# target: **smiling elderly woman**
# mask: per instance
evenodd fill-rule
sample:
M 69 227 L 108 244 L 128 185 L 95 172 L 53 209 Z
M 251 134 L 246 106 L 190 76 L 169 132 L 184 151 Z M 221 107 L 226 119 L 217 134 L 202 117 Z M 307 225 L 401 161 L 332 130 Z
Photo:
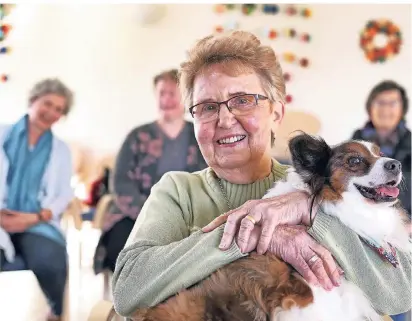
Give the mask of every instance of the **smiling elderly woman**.
M 310 282 L 319 284 L 328 289 L 339 285 L 341 272 L 328 251 L 317 243 L 300 225 L 309 225 L 309 196 L 303 193 L 296 193 L 276 198 L 261 200 L 266 191 L 278 180 L 284 177 L 287 168 L 271 158 L 271 149 L 276 131 L 282 120 L 284 113 L 285 86 L 281 68 L 273 50 L 269 47 L 261 45 L 260 41 L 250 33 L 237 31 L 226 35 L 212 36 L 200 40 L 189 52 L 188 60 L 181 65 L 180 84 L 185 101 L 193 117 L 196 137 L 203 155 L 209 166 L 203 171 L 192 173 L 174 172 L 166 174 L 154 187 L 138 218 L 126 244 L 119 256 L 113 278 L 114 300 L 115 309 L 121 315 L 130 316 L 135 309 L 158 304 L 183 289 L 192 286 L 218 269 L 246 255 L 255 248 L 259 253 L 272 252 L 291 264 Z M 324 223 L 317 214 L 312 231 L 321 234 Z

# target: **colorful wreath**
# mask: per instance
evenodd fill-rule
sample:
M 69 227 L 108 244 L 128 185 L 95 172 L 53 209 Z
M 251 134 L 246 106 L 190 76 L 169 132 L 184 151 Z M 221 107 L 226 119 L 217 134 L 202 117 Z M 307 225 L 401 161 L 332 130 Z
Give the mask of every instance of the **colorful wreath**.
M 365 28 L 362 30 L 360 38 L 360 45 L 364 52 L 367 59 L 373 63 L 378 62 L 383 63 L 388 59 L 399 53 L 402 42 L 402 36 L 399 27 L 389 20 L 382 19 L 380 20 L 372 20 L 367 23 Z M 387 40 L 386 45 L 382 46 L 377 46 L 375 43 L 375 37 L 380 34 L 380 35 L 386 36 Z

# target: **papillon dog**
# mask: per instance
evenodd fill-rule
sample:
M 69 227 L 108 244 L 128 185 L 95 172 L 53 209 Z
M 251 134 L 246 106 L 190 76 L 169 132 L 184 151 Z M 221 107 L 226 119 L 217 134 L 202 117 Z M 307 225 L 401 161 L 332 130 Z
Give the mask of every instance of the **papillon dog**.
M 330 291 L 309 285 L 293 268 L 271 254 L 259 255 L 252 253 L 248 256 L 238 260 L 218 270 L 208 278 L 170 298 L 157 306 L 136 311 L 132 319 L 136 321 L 249 321 L 362 321 L 366 320 L 375 321 L 381 320 L 381 316 L 375 311 L 363 291 L 349 280 L 343 279 L 341 285 Z M 307 191 L 324 213 L 335 217 L 365 240 L 375 244 L 384 246 L 389 243 L 398 250 L 409 252 L 409 235 L 405 226 L 406 215 L 398 201 L 399 188 L 402 178 L 401 162 L 383 156 L 377 146 L 371 143 L 360 141 L 350 141 L 331 147 L 322 139 L 305 134 L 301 134 L 288 141 L 293 165 L 288 171 L 284 180 L 275 183 L 274 187 L 268 191 L 264 198 L 273 197 L 296 191 Z

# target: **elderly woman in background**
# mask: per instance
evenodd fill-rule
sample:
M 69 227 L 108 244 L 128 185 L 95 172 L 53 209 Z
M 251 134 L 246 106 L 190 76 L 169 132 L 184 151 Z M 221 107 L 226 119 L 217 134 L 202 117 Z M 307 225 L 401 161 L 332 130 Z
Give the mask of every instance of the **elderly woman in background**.
M 371 91 L 366 102 L 366 110 L 370 119 L 362 129 L 356 130 L 352 137 L 354 139 L 359 139 L 367 141 L 371 141 L 379 145 L 382 152 L 389 157 L 396 159 L 402 163 L 404 188 L 400 192 L 399 198 L 407 211 L 411 216 L 411 131 L 407 128 L 405 117 L 407 113 L 409 105 L 407 94 L 405 89 L 394 81 L 386 80 L 376 85 Z M 402 321 L 407 320 L 406 314 L 392 317 L 394 321 Z
M 114 272 L 116 260 L 126 241 L 143 206 L 151 191 L 152 186 L 168 171 L 181 171 L 194 172 L 205 168 L 206 164 L 200 152 L 194 133 L 193 123 L 184 120 L 184 107 L 181 102 L 178 84 L 178 72 L 175 68 L 162 72 L 154 77 L 155 96 L 158 104 L 159 117 L 156 121 L 137 127 L 130 132 L 123 143 L 117 158 L 113 178 L 113 191 L 115 198 L 110 206 L 106 216 L 102 236 L 97 247 L 94 262 L 95 274 L 107 268 Z
M 401 192 L 399 197 L 410 216 L 411 212 L 411 131 L 407 128 L 405 117 L 408 111 L 409 104 L 407 94 L 404 88 L 395 82 L 388 80 L 376 85 L 371 91 L 366 102 L 366 108 L 369 118 L 365 126 L 361 129 L 356 130 L 352 137 L 354 139 L 359 139 L 373 142 L 380 146 L 381 151 L 389 157 L 396 159 L 402 163 L 402 169 L 404 176 L 405 187 Z
M 273 253 L 296 268 L 311 283 L 329 289 L 339 285 L 342 273 L 329 252 L 316 241 L 323 238 L 346 237 L 345 233 L 338 224 L 332 226 L 330 216 L 315 208 L 315 217 L 310 229 L 310 197 L 306 193 L 298 192 L 267 199 L 261 199 L 274 182 L 284 177 L 287 168 L 271 157 L 271 148 L 275 135 L 284 115 L 285 86 L 282 71 L 273 49 L 262 45 L 255 36 L 247 32 L 237 31 L 231 33 L 207 37 L 201 40 L 189 51 L 188 58 L 181 66 L 180 84 L 185 102 L 194 119 L 195 135 L 209 168 L 195 173 L 174 172 L 166 174 L 154 187 L 139 216 L 126 244 L 119 256 L 113 278 L 113 293 L 115 310 L 121 315 L 130 316 L 135 309 L 155 305 L 202 280 L 218 269 L 246 255 L 256 249 L 259 254 Z M 376 307 L 383 311 L 395 309 L 389 293 L 376 293 L 376 286 L 382 285 L 381 274 L 368 275 L 361 270 L 355 277 L 366 281 L 367 287 L 363 289 Z M 360 262 L 364 260 L 381 267 L 386 263 L 379 258 L 374 261 L 356 257 Z M 343 262 L 338 262 L 352 275 L 354 269 Z M 353 255 L 351 250 L 344 246 L 340 249 L 347 255 Z M 366 245 L 361 252 L 374 251 Z
M 70 150 L 65 143 L 53 135 L 51 128 L 59 119 L 69 113 L 72 105 L 73 94 L 63 83 L 56 79 L 47 79 L 37 83 L 30 92 L 28 113 L 14 124 L 0 127 L 0 140 L 1 144 L 0 155 L 0 225 L 10 236 L 18 256 L 22 258 L 24 265 L 19 268 L 32 270 L 36 276 L 40 285 L 51 304 L 52 308 L 51 320 L 58 320 L 62 313 L 64 292 L 67 276 L 67 260 L 65 239 L 59 227 L 61 215 L 65 210 L 74 196 L 70 184 L 72 173 L 72 164 Z M 17 268 L 2 258 L 1 263 L 4 270 Z

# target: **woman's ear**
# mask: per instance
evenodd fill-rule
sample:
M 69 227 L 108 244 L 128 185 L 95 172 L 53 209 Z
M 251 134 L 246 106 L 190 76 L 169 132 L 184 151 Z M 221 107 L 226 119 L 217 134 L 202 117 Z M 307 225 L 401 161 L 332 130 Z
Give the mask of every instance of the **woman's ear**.
M 276 101 L 277 102 L 272 102 L 270 107 L 271 113 L 270 118 L 271 116 L 272 121 L 272 125 L 271 128 L 273 133 L 276 133 L 278 128 L 282 122 L 282 121 L 284 117 L 284 105 L 282 102 Z

